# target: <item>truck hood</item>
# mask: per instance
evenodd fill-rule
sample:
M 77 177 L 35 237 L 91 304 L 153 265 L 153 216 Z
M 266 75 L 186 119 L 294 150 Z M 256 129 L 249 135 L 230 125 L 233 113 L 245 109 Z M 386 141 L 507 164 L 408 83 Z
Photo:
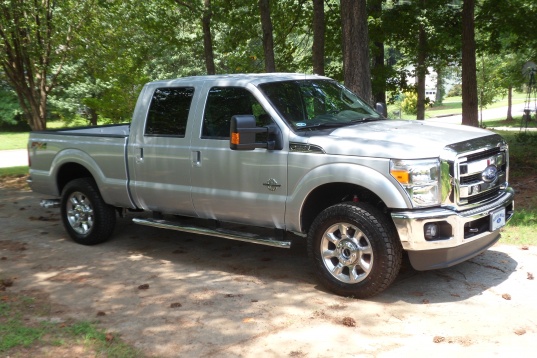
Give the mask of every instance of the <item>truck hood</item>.
M 308 143 L 319 146 L 328 154 L 371 157 L 405 159 L 438 157 L 445 146 L 452 144 L 464 142 L 495 134 L 487 130 L 468 126 L 430 122 L 398 120 L 381 120 L 383 121 L 368 122 L 340 128 L 333 130 L 330 134 L 314 135 L 309 138 Z

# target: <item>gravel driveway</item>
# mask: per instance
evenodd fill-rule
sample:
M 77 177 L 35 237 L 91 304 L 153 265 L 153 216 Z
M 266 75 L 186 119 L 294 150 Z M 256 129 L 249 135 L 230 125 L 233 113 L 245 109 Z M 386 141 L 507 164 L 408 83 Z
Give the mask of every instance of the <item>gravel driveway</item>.
M 39 292 L 49 297 L 56 320 L 71 318 L 99 321 L 101 326 L 122 336 L 124 340 L 152 356 L 169 357 L 407 357 L 488 357 L 492 356 L 531 357 L 537 347 L 537 287 L 532 275 L 537 274 L 537 247 L 496 246 L 470 261 L 448 269 L 418 273 L 407 266 L 388 290 L 373 299 L 363 300 L 339 297 L 324 291 L 314 279 L 305 251 L 305 244 L 298 243 L 288 250 L 137 226 L 121 218 L 112 241 L 97 246 L 84 247 L 69 240 L 61 225 L 59 209 L 43 210 L 38 205 L 40 197 L 28 191 L 0 188 L 0 270 L 2 276 L 13 278 L 15 283 L 9 289 L 18 292 Z

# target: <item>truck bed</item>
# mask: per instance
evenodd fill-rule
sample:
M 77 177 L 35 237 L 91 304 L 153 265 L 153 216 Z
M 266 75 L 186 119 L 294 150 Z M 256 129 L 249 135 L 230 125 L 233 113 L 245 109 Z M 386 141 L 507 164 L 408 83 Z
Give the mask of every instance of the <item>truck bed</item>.
M 70 174 L 82 170 L 88 171 L 95 180 L 105 201 L 110 204 L 122 207 L 133 207 L 128 190 L 128 183 L 129 177 L 127 167 L 126 152 L 130 129 L 128 124 L 62 129 L 31 132 L 29 139 L 30 176 L 31 186 L 34 191 L 53 196 L 60 196 L 63 183 L 56 180 L 61 177 L 63 181 L 68 179 Z

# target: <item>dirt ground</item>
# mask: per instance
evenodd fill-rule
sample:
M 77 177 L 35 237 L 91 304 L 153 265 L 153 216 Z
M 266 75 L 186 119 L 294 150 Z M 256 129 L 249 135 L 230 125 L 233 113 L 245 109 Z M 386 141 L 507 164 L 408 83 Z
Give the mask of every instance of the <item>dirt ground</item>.
M 51 302 L 51 320 L 58 322 L 70 319 L 93 320 L 150 356 L 167 357 L 403 357 L 447 357 L 534 356 L 537 338 L 537 281 L 537 247 L 518 247 L 499 244 L 467 262 L 445 270 L 418 272 L 405 266 L 393 285 L 379 296 L 366 300 L 342 298 L 325 291 L 315 280 L 306 255 L 305 244 L 298 242 L 289 250 L 137 226 L 128 219 L 120 219 L 112 241 L 88 248 L 72 242 L 63 230 L 58 209 L 44 210 L 39 207 L 40 196 L 29 191 L 22 185 L 2 186 L 0 190 L 0 274 L 13 280 L 10 292 L 40 294 Z

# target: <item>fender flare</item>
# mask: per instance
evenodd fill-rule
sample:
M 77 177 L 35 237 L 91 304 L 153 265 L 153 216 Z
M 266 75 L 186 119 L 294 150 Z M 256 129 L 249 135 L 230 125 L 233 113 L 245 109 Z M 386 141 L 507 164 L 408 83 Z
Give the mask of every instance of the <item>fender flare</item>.
M 111 197 L 114 195 L 110 192 L 120 183 L 113 183 L 118 180 L 116 179 L 107 178 L 96 161 L 87 153 L 79 149 L 69 149 L 65 149 L 57 153 L 51 164 L 50 171 L 50 177 L 54 179 L 55 186 L 59 196 L 61 193 L 58 183 L 59 183 L 59 174 L 63 165 L 74 164 L 79 165 L 86 169 L 91 175 L 95 181 L 103 200 L 107 203 L 114 204 L 115 200 Z M 127 195 L 127 179 L 122 179 L 122 183 L 119 185 L 125 187 L 125 195 Z M 130 198 L 126 197 L 130 203 Z
M 289 193 L 286 208 L 286 225 L 288 230 L 302 232 L 301 221 L 301 216 L 306 200 L 315 189 L 325 184 L 340 183 L 350 184 L 362 187 L 369 190 L 377 195 L 385 203 L 388 208 L 408 209 L 412 207 L 410 200 L 402 188 L 395 180 L 391 180 L 379 172 L 371 168 L 353 163 L 340 163 L 330 164 L 330 163 L 315 168 L 306 174 Z

